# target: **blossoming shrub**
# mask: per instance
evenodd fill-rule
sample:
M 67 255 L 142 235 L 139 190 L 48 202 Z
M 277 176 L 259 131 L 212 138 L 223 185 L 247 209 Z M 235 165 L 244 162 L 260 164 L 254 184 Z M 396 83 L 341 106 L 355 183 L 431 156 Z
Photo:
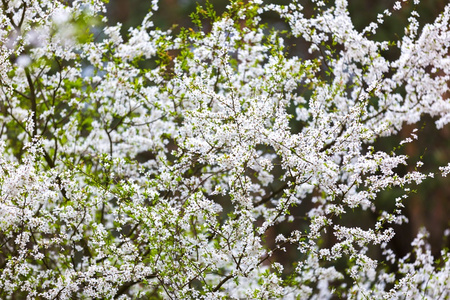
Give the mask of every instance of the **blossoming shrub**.
M 96 0 L 52 1 L 42 0 L 3 1 L 0 11 L 1 156 L 0 161 L 0 294 L 2 299 L 145 299 L 158 298 L 183 299 L 323 299 L 335 297 L 361 299 L 450 298 L 450 256 L 445 248 L 439 258 L 431 256 L 424 229 L 412 243 L 412 253 L 399 258 L 389 245 L 395 234 L 393 227 L 408 221 L 401 211 L 412 187 L 426 179 L 449 174 L 450 164 L 426 175 L 420 171 L 421 162 L 413 162 L 395 149 L 386 153 L 374 147 L 375 140 L 397 133 L 405 123 L 414 124 L 424 115 L 434 116 L 438 130 L 450 123 L 450 102 L 446 97 L 450 72 L 450 4 L 433 23 L 419 27 L 417 10 L 412 12 L 404 35 L 396 41 L 373 41 L 369 35 L 404 2 L 398 2 L 359 33 L 352 24 L 345 0 L 328 3 L 314 0 L 314 15 L 307 14 L 297 0 L 287 5 L 265 5 L 260 1 L 230 1 L 226 12 L 219 16 L 211 5 L 199 6 L 192 16 L 194 26 L 173 31 L 156 29 L 151 21 L 157 2 L 139 27 L 130 29 L 127 37 L 120 36 L 120 25 L 106 27 L 103 2 Z M 387 211 L 378 205 L 377 195 L 390 188 L 403 191 L 400 197 L 391 199 L 396 208 Z M 302 58 L 292 54 L 282 38 L 296 39 L 308 45 L 311 56 Z M 271 28 L 261 23 L 261 14 L 276 12 L 287 30 Z M 377 217 L 364 228 L 348 221 L 348 216 L 364 216 L 367 211 Z M 395 61 L 384 57 L 392 48 L 401 50 Z M 418 165 L 410 172 L 398 172 L 400 165 Z M 409 143 L 418 136 L 413 132 L 402 144 Z

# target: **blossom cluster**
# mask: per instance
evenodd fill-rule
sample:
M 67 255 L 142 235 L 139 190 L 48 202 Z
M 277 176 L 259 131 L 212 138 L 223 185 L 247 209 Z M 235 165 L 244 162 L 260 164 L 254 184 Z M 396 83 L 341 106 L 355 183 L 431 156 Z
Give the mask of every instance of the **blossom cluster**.
M 402 210 L 412 187 L 449 172 L 449 164 L 431 173 L 420 172 L 421 162 L 412 162 L 405 154 L 378 149 L 374 143 L 382 137 L 396 134 L 407 124 L 416 124 L 424 114 L 435 118 L 437 130 L 450 124 L 450 103 L 448 96 L 450 77 L 450 5 L 430 24 L 419 26 L 417 10 L 412 12 L 403 36 L 396 41 L 377 41 L 369 37 L 402 3 L 398 1 L 360 32 L 349 17 L 347 0 L 328 2 L 314 0 L 314 16 L 309 16 L 297 0 L 287 5 L 264 4 L 261 0 L 230 2 L 224 14 L 218 16 L 209 2 L 192 15 L 193 28 L 162 30 L 155 27 L 151 18 L 159 6 L 156 0 L 141 25 L 122 36 L 120 24 L 108 26 L 102 0 L 49 1 L 45 0 L 4 0 L 0 15 L 0 297 L 7 299 L 132 299 L 157 297 L 175 299 L 327 299 L 337 296 L 354 299 L 403 299 L 404 295 L 415 298 L 433 299 L 450 297 L 450 253 L 444 248 L 439 259 L 431 254 L 425 230 L 419 232 L 408 255 L 400 258 L 389 246 L 397 228 L 408 221 Z M 377 200 L 382 190 L 398 188 L 403 194 L 392 199 L 393 210 L 380 207 Z M 295 38 L 308 45 L 310 54 L 304 57 L 291 53 L 284 39 Z M 275 12 L 289 33 L 263 24 L 261 15 Z M 363 228 L 349 222 L 348 215 L 374 214 L 373 223 Z M 418 139 L 414 130 L 398 147 Z M 395 48 L 400 54 L 395 60 L 383 55 Z M 400 167 L 413 164 L 417 167 L 400 173 Z

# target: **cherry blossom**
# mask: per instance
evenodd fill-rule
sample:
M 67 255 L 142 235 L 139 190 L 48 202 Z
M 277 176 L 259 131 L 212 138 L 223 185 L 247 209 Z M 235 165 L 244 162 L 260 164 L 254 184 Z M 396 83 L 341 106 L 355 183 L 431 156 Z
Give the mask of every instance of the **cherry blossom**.
M 450 72 L 450 4 L 431 24 L 419 25 L 417 10 L 410 13 L 409 24 L 397 41 L 376 41 L 369 36 L 406 1 L 397 1 L 360 32 L 354 26 L 345 1 L 312 1 L 317 10 L 309 18 L 297 0 L 285 6 L 253 1 L 230 1 L 226 12 L 219 16 L 208 2 L 191 16 L 195 28 L 165 31 L 155 27 L 151 18 L 159 6 L 156 0 L 139 27 L 129 29 L 126 37 L 121 35 L 122 24 L 107 25 L 104 2 L 97 0 L 53 1 L 6 1 L 0 11 L 0 244 L 0 297 L 7 299 L 76 299 L 80 298 L 125 299 L 160 297 L 172 299 L 329 299 L 337 296 L 355 299 L 445 298 L 450 296 L 450 253 L 444 248 L 438 261 L 431 253 L 424 228 L 411 243 L 412 253 L 400 258 L 389 246 L 397 227 L 409 221 L 402 211 L 414 185 L 450 174 L 450 164 L 428 173 L 421 172 L 424 161 L 411 161 L 408 155 L 376 148 L 375 141 L 396 134 L 407 124 L 417 124 L 423 115 L 435 117 L 437 131 L 450 123 L 450 103 L 447 97 Z M 306 58 L 291 52 L 285 41 L 288 37 L 303 40 L 310 52 Z M 397 188 L 403 193 L 390 199 L 394 209 L 381 208 L 377 199 L 383 190 Z M 377 219 L 365 228 L 345 221 L 347 217 L 371 212 Z M 263 24 L 263 13 L 275 13 L 289 33 Z M 415 130 L 398 144 L 398 148 L 419 139 Z M 390 60 L 383 53 L 397 47 L 400 55 Z M 408 172 L 398 172 L 400 166 L 413 166 Z

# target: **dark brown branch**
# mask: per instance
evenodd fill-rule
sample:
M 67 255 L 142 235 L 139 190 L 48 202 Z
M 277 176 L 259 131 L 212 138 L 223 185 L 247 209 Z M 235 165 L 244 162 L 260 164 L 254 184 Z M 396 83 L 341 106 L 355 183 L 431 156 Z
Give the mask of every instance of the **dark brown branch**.
M 274 191 L 269 195 L 265 197 L 259 201 L 255 203 L 255 207 L 259 206 L 265 203 L 266 203 L 272 199 L 273 199 L 273 197 L 280 193 L 286 188 L 288 187 L 288 182 L 285 183 L 285 184 L 278 189 Z
M 213 290 L 213 292 L 215 292 L 219 290 L 223 284 L 224 284 L 229 280 L 234 277 L 234 276 L 230 274 L 231 275 L 229 275 L 222 279 L 222 281 L 218 283 L 218 284 Z

